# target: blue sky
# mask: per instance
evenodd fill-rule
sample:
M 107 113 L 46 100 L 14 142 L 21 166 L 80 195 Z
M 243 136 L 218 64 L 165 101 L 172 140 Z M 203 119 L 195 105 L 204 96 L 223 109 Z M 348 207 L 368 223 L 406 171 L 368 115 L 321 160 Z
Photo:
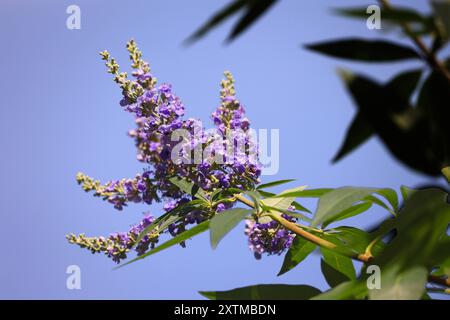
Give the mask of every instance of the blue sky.
M 83 192 L 75 182 L 75 174 L 80 170 L 100 180 L 133 176 L 143 168 L 135 159 L 134 143 L 125 133 L 134 126 L 132 118 L 119 107 L 120 92 L 106 72 L 97 52 L 106 49 L 126 68 L 128 60 L 125 44 L 131 37 L 136 40 L 159 80 L 170 83 L 186 105 L 187 116 L 199 118 L 206 123 L 218 103 L 219 85 L 224 70 L 233 71 L 238 92 L 254 128 L 280 128 L 280 171 L 275 177 L 263 177 L 264 181 L 286 178 L 298 178 L 298 184 L 314 187 L 333 187 L 350 185 L 398 188 L 402 184 L 412 186 L 431 181 L 426 177 L 412 172 L 393 160 L 376 138 L 336 165 L 329 162 L 340 145 L 355 108 L 335 72 L 341 66 L 369 74 L 384 81 L 397 72 L 416 65 L 410 62 L 397 64 L 369 65 L 334 60 L 303 50 L 300 44 L 344 36 L 376 37 L 392 35 L 366 29 L 365 21 L 349 20 L 331 15 L 330 8 L 340 5 L 341 1 L 305 1 L 283 0 L 238 40 L 229 45 L 223 43 L 232 24 L 231 20 L 194 45 L 184 48 L 182 41 L 227 1 L 194 0 L 190 1 L 93 1 L 3 0 L 0 16 L 1 51 L 0 55 L 2 98 L 0 113 L 1 166 L 0 239 L 4 249 L 0 271 L 0 298 L 121 299 L 197 299 L 197 290 L 228 289 L 251 284 L 272 283 L 310 284 L 322 289 L 328 288 L 320 273 L 320 259 L 315 254 L 299 267 L 281 277 L 276 277 L 283 257 L 272 256 L 256 261 L 248 249 L 242 226 L 235 229 L 213 252 L 206 233 L 188 242 L 187 248 L 176 247 L 120 270 L 113 271 L 113 263 L 104 256 L 91 254 L 67 243 L 64 235 L 70 232 L 103 235 L 127 229 L 129 225 L 138 221 L 146 207 L 135 204 L 118 213 L 110 205 Z M 82 290 L 66 290 L 66 267 L 73 264 L 81 266 Z M 66 25 L 66 7 L 75 3 L 81 8 L 82 30 L 67 30 Z M 368 215 L 353 220 L 361 226 L 368 226 L 385 214 L 374 209 Z M 425 9 L 426 1 L 396 1 Z M 374 2 L 347 0 L 344 5 L 368 5 Z M 149 210 L 156 215 L 160 214 L 160 206 L 154 206 Z

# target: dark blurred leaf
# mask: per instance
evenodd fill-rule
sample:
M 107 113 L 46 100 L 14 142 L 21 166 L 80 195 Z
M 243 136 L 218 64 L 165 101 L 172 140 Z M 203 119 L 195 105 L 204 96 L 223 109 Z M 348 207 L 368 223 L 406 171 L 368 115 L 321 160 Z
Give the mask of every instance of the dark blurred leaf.
M 370 62 L 385 62 L 402 60 L 414 58 L 419 59 L 420 57 L 417 52 L 410 48 L 402 45 L 382 40 L 367 40 L 352 38 L 350 39 L 334 40 L 332 41 L 314 44 L 306 45 L 306 48 L 326 55 L 346 59 Z
M 449 105 L 450 97 L 450 82 L 438 72 L 432 72 L 424 83 L 419 95 L 417 108 L 422 112 L 426 122 L 424 126 L 426 125 L 430 135 L 430 139 L 429 146 L 433 149 L 436 159 L 439 164 L 439 169 L 446 166 L 450 165 L 450 126 L 448 123 L 448 119 L 450 119 L 450 109 Z
M 201 27 L 192 35 L 185 42 L 191 42 L 195 41 L 204 36 L 210 31 L 228 18 L 229 18 L 234 14 L 243 9 L 247 4 L 247 0 L 235 0 L 216 14 Z
M 349 127 L 343 144 L 333 160 L 335 163 L 353 151 L 369 139 L 374 133 L 371 123 L 365 119 L 363 113 L 358 112 Z M 410 101 L 411 97 L 415 90 L 420 79 L 422 72 L 421 70 L 411 70 L 399 74 L 395 77 L 386 85 L 386 89 L 406 101 Z M 405 111 L 407 104 L 398 104 L 396 110 L 399 111 Z
M 237 22 L 228 38 L 228 42 L 233 40 L 244 31 L 269 9 L 277 0 L 247 0 L 248 6 L 247 10 L 243 17 Z
M 252 213 L 252 210 L 237 208 L 233 209 L 226 210 L 216 215 L 211 219 L 210 224 L 210 240 L 212 248 L 215 249 L 222 238 L 241 222 L 246 216 Z
M 439 24 L 444 37 L 447 39 L 450 38 L 450 1 L 439 1 L 433 0 L 435 1 L 431 1 L 431 2 L 435 15 L 438 19 L 438 24 Z
M 297 235 L 294 240 L 292 245 L 286 254 L 284 259 L 283 264 L 277 276 L 279 276 L 287 272 L 292 269 L 305 259 L 310 253 L 312 253 L 317 246 L 313 243 Z
M 367 121 L 369 121 L 373 129 L 383 141 L 394 156 L 408 166 L 418 171 L 435 176 L 440 174 L 441 160 L 439 160 L 431 147 L 431 138 L 428 131 L 427 125 L 423 124 L 420 111 L 409 106 L 408 102 L 403 98 L 390 89 L 362 76 L 354 75 L 348 72 L 341 72 L 342 77 L 358 108 L 358 112 L 362 113 Z M 406 110 L 401 112 L 398 110 Z
M 347 131 L 345 139 L 341 147 L 331 162 L 335 163 L 350 153 L 355 149 L 365 142 L 371 137 L 374 132 L 369 122 L 365 120 L 364 116 L 360 113 L 357 113 Z
M 228 41 L 233 40 L 249 27 L 271 7 L 277 0 L 236 0 L 218 12 L 192 35 L 185 41 L 188 43 L 193 42 L 204 36 L 210 31 L 226 20 L 239 12 L 243 11 L 243 14 L 234 27 L 228 37 Z
M 268 284 L 266 285 L 257 285 L 244 287 L 226 291 L 201 291 L 200 294 L 209 299 L 216 300 L 302 300 L 309 299 L 321 293 L 319 289 L 306 285 L 296 285 L 274 284 Z
M 402 23 L 408 22 L 409 23 L 413 22 L 420 23 L 429 23 L 429 19 L 423 16 L 419 13 L 413 9 L 407 8 L 396 7 L 396 8 L 385 10 L 387 9 L 381 9 L 381 17 L 383 21 L 389 21 L 393 22 Z M 367 19 L 371 14 L 367 12 L 367 7 L 360 7 L 356 8 L 340 8 L 335 10 L 335 12 L 341 15 L 349 17 Z
M 386 84 L 386 88 L 391 92 L 396 94 L 397 96 L 405 101 L 409 102 L 417 86 L 422 74 L 422 70 L 410 70 L 401 73 L 397 75 L 391 80 Z M 405 109 L 402 108 L 397 111 L 402 111 Z M 405 105 L 398 105 L 401 107 L 405 107 Z

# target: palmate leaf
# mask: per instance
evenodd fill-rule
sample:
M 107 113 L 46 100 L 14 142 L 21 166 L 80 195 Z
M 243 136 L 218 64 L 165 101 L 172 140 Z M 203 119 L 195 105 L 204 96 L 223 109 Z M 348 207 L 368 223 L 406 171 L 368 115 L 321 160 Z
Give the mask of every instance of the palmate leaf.
M 436 150 L 431 149 L 433 145 L 428 122 L 424 120 L 423 115 L 419 108 L 413 108 L 409 106 L 409 102 L 404 99 L 401 95 L 383 85 L 365 77 L 352 74 L 351 72 L 342 71 L 341 76 L 351 95 L 354 100 L 359 112 L 361 112 L 374 130 L 395 157 L 406 165 L 415 170 L 431 175 L 439 175 L 442 160 L 436 157 Z M 444 99 L 440 101 L 448 101 Z
M 367 40 L 355 38 L 350 38 L 348 39 L 334 40 L 326 42 L 311 44 L 305 46 L 307 49 L 321 53 L 326 55 L 345 59 L 369 62 L 389 62 L 410 59 L 420 59 L 420 56 L 414 50 L 409 47 L 382 40 Z
M 321 293 L 319 289 L 306 285 L 297 285 L 275 284 L 264 284 L 262 285 L 257 285 L 238 288 L 227 291 L 200 291 L 199 293 L 208 299 L 217 300 L 302 300 L 309 299 Z
M 211 219 L 210 224 L 210 240 L 212 248 L 215 249 L 222 238 L 241 222 L 244 218 L 252 213 L 252 210 L 245 209 L 239 208 L 232 209 L 226 210 L 216 215 Z
M 332 161 L 334 163 L 342 159 L 368 140 L 375 132 L 369 120 L 366 120 L 363 112 L 359 111 L 354 118 L 348 129 L 343 143 L 336 155 L 334 157 Z M 410 101 L 420 79 L 422 74 L 422 70 L 408 70 L 408 71 L 400 73 L 385 85 L 386 90 L 406 101 Z M 408 105 L 399 103 L 401 104 L 394 105 L 398 107 L 397 111 L 404 111 Z
M 130 261 L 116 267 L 116 269 L 120 268 L 135 262 L 143 259 L 149 256 L 171 247 L 208 230 L 210 221 L 207 220 L 187 230 L 173 238 L 158 246 L 142 255 L 135 258 Z
M 286 254 L 284 258 L 283 264 L 277 276 L 279 276 L 287 272 L 295 267 L 307 257 L 311 253 L 317 248 L 317 245 L 299 236 L 296 236 L 291 246 Z

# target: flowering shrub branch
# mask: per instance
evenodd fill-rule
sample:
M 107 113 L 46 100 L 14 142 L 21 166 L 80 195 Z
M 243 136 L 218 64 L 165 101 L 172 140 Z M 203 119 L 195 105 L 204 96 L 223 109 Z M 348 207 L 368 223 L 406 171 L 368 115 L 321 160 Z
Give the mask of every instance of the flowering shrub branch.
M 449 237 L 446 233 L 450 220 L 450 206 L 447 202 L 448 193 L 438 189 L 413 190 L 405 187 L 401 187 L 402 205 L 395 189 L 352 187 L 312 189 L 301 186 L 275 194 L 265 190 L 294 180 L 285 180 L 260 184 L 261 166 L 254 154 L 259 148 L 251 136 L 250 124 L 241 102 L 237 99 L 232 75 L 227 71 L 221 84 L 220 105 L 212 114 L 214 126 L 222 134 L 238 130 L 231 139 L 219 143 L 210 135 L 205 133 L 199 121 L 191 118 L 183 119 L 184 105 L 167 84 L 159 85 L 133 40 L 127 44 L 133 71 L 131 81 L 126 72 L 119 72 L 119 66 L 106 50 L 100 54 L 123 94 L 120 106 L 135 117 L 136 128 L 129 132 L 137 148 L 137 159 L 145 165 L 143 172 L 130 179 L 112 180 L 103 184 L 82 173 L 77 174 L 77 181 L 84 190 L 104 199 L 120 211 L 130 203 L 143 203 L 164 202 L 164 214 L 155 217 L 146 212 L 142 220 L 125 232 L 114 233 L 105 238 L 71 234 L 66 237 L 68 241 L 94 253 L 103 253 L 117 263 L 127 259 L 131 250 L 136 250 L 137 257 L 120 265 L 122 267 L 178 244 L 184 247 L 188 239 L 209 230 L 212 248 L 215 248 L 228 232 L 244 220 L 249 247 L 258 260 L 264 255 L 279 255 L 286 253 L 279 275 L 286 273 L 301 263 L 311 253 L 319 247 L 322 255 L 322 271 L 331 289 L 323 294 L 318 289 L 305 286 L 298 286 L 303 298 L 408 298 L 421 299 L 426 293 L 427 285 L 445 292 L 449 284 L 448 276 L 449 264 L 448 253 Z M 376 229 L 369 232 L 345 225 L 329 228 L 327 226 L 368 211 L 373 205 L 383 209 L 390 214 Z M 372 263 L 383 269 L 383 290 L 372 291 L 364 284 L 368 277 L 364 270 Z M 318 205 L 314 214 L 296 201 L 302 198 L 318 198 Z M 206 297 L 241 297 L 233 294 L 249 289 L 242 288 L 227 292 L 202 292 Z M 352 260 L 360 260 L 363 264 L 358 277 Z M 180 129 L 188 131 L 190 139 L 172 134 Z M 188 161 L 199 150 L 209 150 L 201 154 L 200 161 Z M 228 152 L 234 145 L 244 145 L 246 148 Z M 274 285 L 272 294 L 285 289 Z M 414 290 L 407 286 L 411 283 L 417 284 Z M 172 237 L 160 244 L 165 235 Z M 237 204 L 244 204 L 248 208 L 240 208 Z M 426 249 L 420 246 L 426 242 Z M 399 281 L 406 277 L 408 281 Z

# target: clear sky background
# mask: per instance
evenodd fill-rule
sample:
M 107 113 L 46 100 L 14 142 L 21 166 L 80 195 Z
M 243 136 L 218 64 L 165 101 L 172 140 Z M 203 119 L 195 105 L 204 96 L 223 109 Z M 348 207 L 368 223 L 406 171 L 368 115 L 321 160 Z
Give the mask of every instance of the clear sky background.
M 186 249 L 175 247 L 125 268 L 113 272 L 114 263 L 102 255 L 93 255 L 66 242 L 64 235 L 71 232 L 92 235 L 106 235 L 114 231 L 123 231 L 139 220 L 146 207 L 132 204 L 122 212 L 115 211 L 111 205 L 84 193 L 75 181 L 75 173 L 81 171 L 103 181 L 114 178 L 132 177 L 143 168 L 136 160 L 134 143 L 125 133 L 134 126 L 132 117 L 119 107 L 120 93 L 97 53 L 107 48 L 123 67 L 129 66 L 125 44 L 131 38 L 135 38 L 159 80 L 171 83 L 187 107 L 187 116 L 200 118 L 206 123 L 219 101 L 219 84 L 224 70 L 231 70 L 235 76 L 238 93 L 254 128 L 280 128 L 280 171 L 276 176 L 263 177 L 263 181 L 297 177 L 298 183 L 314 187 L 333 187 L 350 185 L 398 188 L 402 184 L 413 186 L 434 181 L 412 172 L 395 161 L 376 138 L 336 165 L 329 162 L 341 143 L 346 129 L 354 113 L 354 107 L 335 72 L 337 67 L 344 66 L 386 80 L 396 72 L 416 65 L 409 63 L 367 65 L 335 60 L 303 50 L 301 44 L 344 36 L 383 37 L 385 32 L 368 30 L 364 21 L 346 19 L 331 15 L 330 8 L 342 5 L 369 5 L 374 1 L 313 1 L 283 0 L 238 40 L 229 45 L 223 43 L 234 21 L 229 21 L 193 46 L 183 47 L 182 41 L 228 1 L 172 0 L 102 1 L 98 0 L 48 1 L 3 0 L 0 15 L 1 50 L 0 55 L 2 102 L 0 110 L 1 175 L 0 238 L 3 248 L 0 267 L 0 298 L 121 299 L 190 299 L 201 298 L 197 290 L 224 290 L 246 285 L 270 283 L 309 284 L 322 289 L 328 288 L 321 275 L 319 255 L 314 255 L 293 271 L 276 278 L 283 257 L 271 256 L 256 262 L 247 246 L 243 225 L 237 228 L 213 252 L 206 233 L 188 242 Z M 82 290 L 66 290 L 66 267 L 73 264 L 81 266 Z M 73 3 L 81 7 L 82 30 L 66 29 L 66 8 Z M 369 226 L 385 215 L 374 208 L 370 214 L 353 220 L 361 226 Z M 396 1 L 427 10 L 427 1 Z M 154 215 L 160 215 L 160 207 L 149 208 Z

